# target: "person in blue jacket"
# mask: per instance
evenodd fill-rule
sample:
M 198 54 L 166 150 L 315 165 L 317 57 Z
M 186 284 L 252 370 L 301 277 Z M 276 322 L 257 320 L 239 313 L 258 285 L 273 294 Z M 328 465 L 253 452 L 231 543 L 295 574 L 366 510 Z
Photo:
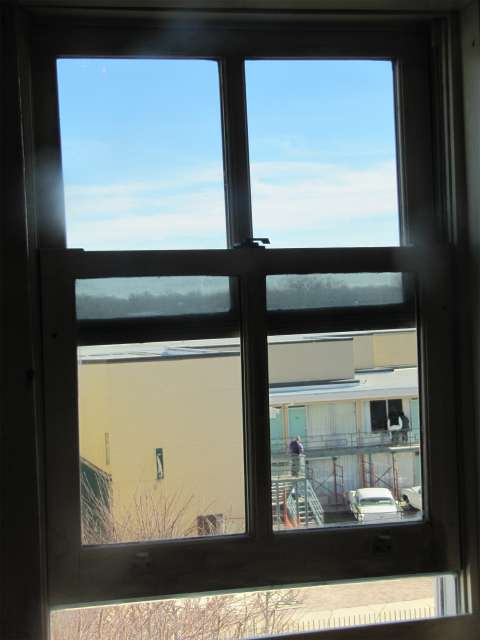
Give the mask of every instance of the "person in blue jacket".
M 290 442 L 289 449 L 289 453 L 291 457 L 291 475 L 297 477 L 298 477 L 300 469 L 300 456 L 304 454 L 304 447 L 302 443 L 299 435 L 297 435 L 295 439 Z

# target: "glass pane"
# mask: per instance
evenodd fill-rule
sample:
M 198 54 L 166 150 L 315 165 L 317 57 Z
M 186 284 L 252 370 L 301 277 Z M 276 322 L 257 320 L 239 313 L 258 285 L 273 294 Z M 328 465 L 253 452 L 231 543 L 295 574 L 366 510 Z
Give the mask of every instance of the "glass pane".
M 269 237 L 274 247 L 396 246 L 400 243 L 397 183 L 394 96 L 392 64 L 386 61 L 346 60 L 256 60 L 246 62 L 247 99 L 254 235 Z
M 51 613 L 50 640 L 115 640 L 119 638 L 142 638 L 146 640 L 175 640 L 179 638 L 205 640 L 242 640 L 247 638 L 368 625 L 457 615 L 456 580 L 453 575 L 361 581 L 315 586 L 173 599 L 75 609 L 56 610 Z
M 76 307 L 78 319 L 107 319 L 127 317 L 168 316 L 177 315 L 208 314 L 228 312 L 231 308 L 229 282 L 229 277 L 201 276 L 178 276 L 173 277 L 143 277 L 82 279 L 76 281 Z
M 245 507 L 241 364 L 239 339 L 230 339 L 227 345 L 221 340 L 196 340 L 140 344 L 82 347 L 78 348 L 78 386 L 82 524 L 82 544 L 93 544 L 234 534 L 245 532 Z
M 62 159 L 65 191 L 67 246 L 93 250 L 136 249 L 221 248 L 226 246 L 225 219 L 218 67 L 216 62 L 204 60 L 166 60 L 94 59 L 59 59 L 57 68 L 58 76 Z
M 273 336 L 269 340 L 269 378 L 272 487 L 272 510 L 274 530 L 333 527 L 406 522 L 423 519 L 421 438 L 416 329 L 312 335 Z
M 403 274 L 399 273 L 352 273 L 347 274 L 331 273 L 333 274 L 277 275 L 267 276 L 267 306 L 269 310 L 284 310 L 347 307 L 398 304 L 404 302 Z

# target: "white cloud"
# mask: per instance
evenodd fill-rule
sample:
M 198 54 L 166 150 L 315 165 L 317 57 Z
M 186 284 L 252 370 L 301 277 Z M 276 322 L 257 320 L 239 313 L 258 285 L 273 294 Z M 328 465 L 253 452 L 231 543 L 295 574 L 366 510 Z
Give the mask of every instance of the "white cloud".
M 170 248 L 212 246 L 210 239 L 217 236 L 213 246 L 222 246 L 225 237 L 224 204 L 222 177 L 216 167 L 202 166 L 187 173 L 172 175 L 162 180 L 93 186 L 68 185 L 66 189 L 67 215 L 69 246 L 82 246 L 86 248 Z M 378 164 L 362 169 L 312 162 L 264 162 L 252 164 L 251 177 L 255 228 L 271 234 L 275 231 L 287 237 L 290 231 L 297 237 L 321 231 L 322 226 L 342 224 L 343 245 L 350 228 L 368 219 L 369 223 L 373 220 L 396 228 L 397 209 L 396 172 L 394 162 Z M 371 228 L 371 236 L 375 245 L 375 229 Z
M 292 215 L 298 225 L 306 230 L 317 227 L 324 218 L 340 223 L 367 217 L 393 215 L 397 212 L 396 172 L 394 163 L 385 163 L 365 169 L 354 169 L 333 165 L 324 165 L 313 163 L 262 163 L 255 166 L 252 171 L 252 191 L 255 210 L 259 226 L 275 224 L 277 228 L 287 228 L 292 226 Z

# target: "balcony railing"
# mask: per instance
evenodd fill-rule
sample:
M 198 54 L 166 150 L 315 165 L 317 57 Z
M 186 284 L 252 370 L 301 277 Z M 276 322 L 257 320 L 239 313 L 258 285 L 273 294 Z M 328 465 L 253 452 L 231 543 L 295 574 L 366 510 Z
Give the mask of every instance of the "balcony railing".
M 400 431 L 393 432 L 383 431 L 368 433 L 361 432 L 334 434 L 328 434 L 309 436 L 305 436 L 302 442 L 307 455 L 309 451 L 320 450 L 327 451 L 331 450 L 373 448 L 405 447 L 419 445 L 420 443 L 420 431 L 416 429 L 404 432 Z M 271 439 L 271 450 L 272 454 L 288 454 L 288 447 L 289 443 L 284 439 Z

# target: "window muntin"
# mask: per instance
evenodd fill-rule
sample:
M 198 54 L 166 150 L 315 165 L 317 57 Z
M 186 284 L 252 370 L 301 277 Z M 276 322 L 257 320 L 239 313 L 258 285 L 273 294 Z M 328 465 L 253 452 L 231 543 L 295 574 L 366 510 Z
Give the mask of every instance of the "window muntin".
M 273 247 L 396 246 L 400 244 L 399 209 L 397 191 L 394 94 L 392 65 L 390 61 L 356 60 L 250 60 L 246 62 L 246 80 L 254 236 L 269 236 Z
M 61 141 L 65 199 L 67 246 L 94 250 L 223 248 L 226 244 L 218 63 L 206 60 L 165 60 L 94 58 L 58 59 L 58 77 Z

